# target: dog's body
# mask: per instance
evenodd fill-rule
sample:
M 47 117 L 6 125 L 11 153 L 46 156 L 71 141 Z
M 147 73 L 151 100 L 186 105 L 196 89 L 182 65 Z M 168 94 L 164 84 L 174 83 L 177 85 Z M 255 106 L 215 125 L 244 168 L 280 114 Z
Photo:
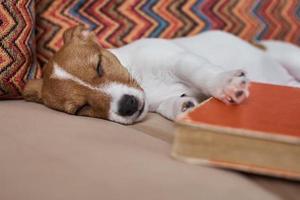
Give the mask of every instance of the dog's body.
M 261 43 L 266 49 L 261 49 L 228 33 L 220 31 L 209 31 L 193 37 L 180 38 L 171 40 L 159 39 L 142 39 L 120 48 L 111 50 L 119 59 L 144 89 L 150 106 L 150 111 L 157 112 L 168 118 L 173 120 L 179 114 L 187 109 L 185 106 L 191 106 L 196 103 L 200 96 L 213 96 L 227 103 L 232 100 L 236 103 L 243 101 L 248 95 L 248 89 L 247 84 L 242 84 L 248 79 L 244 76 L 240 76 L 241 68 L 245 71 L 250 80 L 269 83 L 285 85 L 296 86 L 300 85 L 296 79 L 300 80 L 300 50 L 294 45 L 276 41 L 262 41 Z M 296 77 L 291 76 L 287 71 L 293 71 Z M 237 97 L 237 93 L 241 95 Z
M 290 44 L 272 41 L 261 43 L 267 50 L 262 50 L 230 34 L 219 31 L 211 31 L 192 37 L 169 40 L 159 39 L 142 39 L 117 49 L 110 49 L 110 53 L 98 46 L 92 36 L 80 26 L 66 32 L 65 37 L 65 45 L 49 62 L 45 68 L 43 80 L 29 82 L 25 88 L 24 93 L 25 99 L 41 102 L 52 108 L 74 114 L 103 118 L 125 124 L 129 124 L 141 120 L 146 114 L 148 110 L 159 113 L 173 121 L 178 115 L 197 105 L 199 98 L 213 96 L 228 104 L 240 103 L 248 97 L 248 75 L 251 80 L 270 83 L 299 86 L 297 79 L 300 80 L 300 51 L 297 47 Z M 280 53 L 283 48 L 286 54 Z M 113 54 L 117 57 L 120 63 L 116 59 Z

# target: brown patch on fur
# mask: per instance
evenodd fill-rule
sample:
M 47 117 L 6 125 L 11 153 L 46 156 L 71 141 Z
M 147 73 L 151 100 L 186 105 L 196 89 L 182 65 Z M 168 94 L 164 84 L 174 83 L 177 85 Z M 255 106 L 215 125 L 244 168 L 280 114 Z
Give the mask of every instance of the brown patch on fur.
M 53 57 L 46 65 L 43 70 L 43 79 L 39 80 L 32 80 L 28 82 L 23 93 L 23 97 L 27 100 L 42 103 L 51 108 L 73 114 L 107 119 L 111 99 L 104 93 L 90 89 L 71 80 L 64 80 L 51 77 L 53 72 L 54 62 L 64 70 L 69 73 L 94 87 L 113 82 L 117 82 L 142 90 L 142 89 L 135 80 L 131 77 L 126 68 L 124 68 L 113 54 L 99 46 L 93 33 L 90 33 L 81 25 L 66 31 L 64 34 L 64 45 Z M 103 74 L 99 75 L 97 71 L 97 67 L 102 67 Z
M 266 46 L 263 45 L 254 41 L 250 41 L 249 43 L 253 46 L 263 51 L 266 51 L 267 50 Z

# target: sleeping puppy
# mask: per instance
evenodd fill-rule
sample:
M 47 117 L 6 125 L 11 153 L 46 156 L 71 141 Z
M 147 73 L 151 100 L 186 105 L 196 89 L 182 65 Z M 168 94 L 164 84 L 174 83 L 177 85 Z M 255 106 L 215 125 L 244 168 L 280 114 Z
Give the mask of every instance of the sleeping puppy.
M 230 34 L 219 31 L 209 31 L 193 37 L 181 38 L 171 40 L 159 39 L 142 39 L 120 48 L 106 50 L 100 47 L 96 41 L 96 37 L 82 26 L 78 26 L 65 32 L 64 37 L 64 45 L 53 57 L 44 68 L 43 79 L 29 81 L 24 90 L 23 95 L 25 99 L 42 103 L 52 108 L 72 114 L 102 118 L 124 124 L 130 124 L 142 120 L 148 111 L 157 112 L 169 119 L 173 120 L 180 114 L 197 105 L 199 100 L 212 96 L 228 104 L 238 104 L 244 101 L 249 95 L 249 78 L 255 81 L 286 85 L 299 86 L 300 74 L 299 48 L 290 44 L 271 41 L 255 45 L 246 42 Z M 283 55 L 280 50 L 284 48 L 288 56 Z
M 24 88 L 23 95 L 26 100 L 42 103 L 51 108 L 71 114 L 101 118 L 125 124 L 130 124 L 144 118 L 148 110 L 148 107 L 144 91 L 133 77 L 129 74 L 127 70 L 111 52 L 100 47 L 96 41 L 95 35 L 85 30 L 83 26 L 70 29 L 64 33 L 64 45 L 43 68 L 43 79 L 29 81 Z

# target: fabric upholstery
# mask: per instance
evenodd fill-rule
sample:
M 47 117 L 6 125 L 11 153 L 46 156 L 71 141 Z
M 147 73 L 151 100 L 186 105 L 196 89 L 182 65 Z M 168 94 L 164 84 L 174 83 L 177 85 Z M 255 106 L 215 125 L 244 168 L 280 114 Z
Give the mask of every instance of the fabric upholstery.
M 21 92 L 26 80 L 40 77 L 41 73 L 36 61 L 35 49 L 34 32 L 35 15 L 34 10 L 34 0 L 10 0 L 8 1 L 0 1 L 0 99 L 4 99 L 19 98 Z
M 112 200 L 137 199 L 150 200 L 157 199 L 188 200 L 211 199 L 222 199 L 241 200 L 262 199 L 266 200 L 275 199 L 295 200 L 300 194 L 298 188 L 300 184 L 288 182 L 264 179 L 264 183 L 259 184 L 252 178 L 236 172 L 200 166 L 189 165 L 172 159 L 169 154 L 171 145 L 157 138 L 147 135 L 141 130 L 136 130 L 131 126 L 125 126 L 99 119 L 74 116 L 53 110 L 39 104 L 20 101 L 2 101 L 0 105 L 1 128 L 0 135 L 0 199 L 7 200 L 35 200 L 98 199 Z M 152 120 L 158 115 L 150 115 L 148 120 L 142 122 L 145 126 L 150 121 L 156 121 L 160 132 L 171 132 L 170 127 L 164 126 L 166 119 Z
M 148 0 L 133 0 L 129 1 L 109 0 L 88 0 L 84 1 L 80 0 L 69 1 L 61 0 L 39 0 L 37 3 L 37 30 L 38 58 L 41 63 L 45 63 L 62 44 L 62 34 L 69 27 L 79 23 L 85 24 L 96 33 L 102 46 L 106 48 L 118 47 L 131 42 L 142 37 L 155 37 L 170 38 L 193 35 L 205 30 L 218 29 L 225 30 L 241 37 L 247 40 L 268 39 L 278 39 L 300 44 L 300 1 L 296 0 L 269 0 L 265 1 L 249 0 L 165 0 L 158 1 Z
M 175 130 L 174 123 L 171 121 L 166 119 L 158 114 L 154 113 L 149 113 L 143 121 L 130 126 L 132 128 L 143 132 L 153 137 L 157 138 L 166 142 L 170 144 L 172 144 L 173 140 L 174 128 Z

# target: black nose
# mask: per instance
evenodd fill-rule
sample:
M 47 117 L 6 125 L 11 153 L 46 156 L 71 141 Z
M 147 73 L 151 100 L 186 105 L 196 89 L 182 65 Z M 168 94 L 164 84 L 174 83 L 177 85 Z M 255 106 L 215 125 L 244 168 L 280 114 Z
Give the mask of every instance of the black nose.
M 138 100 L 138 99 L 131 95 L 124 95 L 119 102 L 119 114 L 122 116 L 130 116 L 137 112 L 139 103 Z

